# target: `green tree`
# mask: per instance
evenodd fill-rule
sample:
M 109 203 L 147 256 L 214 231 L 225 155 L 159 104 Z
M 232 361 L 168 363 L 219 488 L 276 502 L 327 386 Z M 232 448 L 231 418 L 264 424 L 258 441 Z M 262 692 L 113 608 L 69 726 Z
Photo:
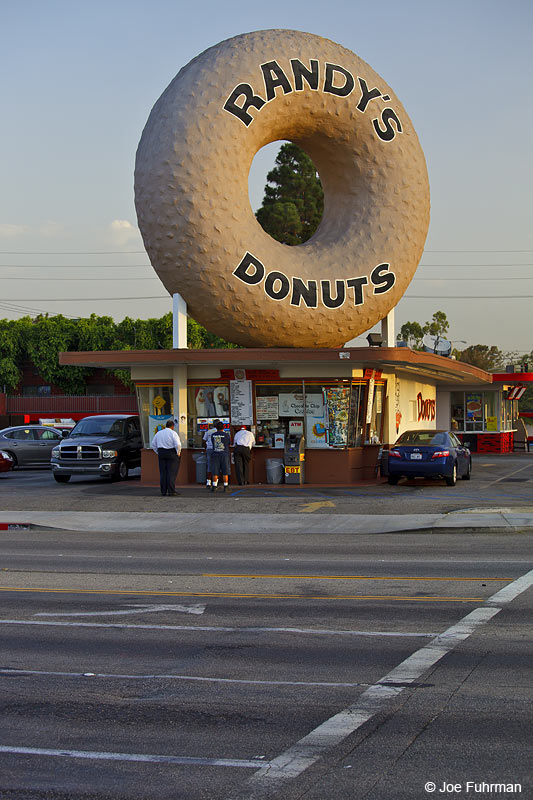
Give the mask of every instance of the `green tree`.
M 19 383 L 21 375 L 21 366 L 26 356 L 27 344 L 31 331 L 32 322 L 30 317 L 24 317 L 15 321 L 4 319 L 0 320 L 0 391 L 13 391 Z
M 438 311 L 434 313 L 431 321 L 425 323 L 423 327 L 423 334 L 428 334 L 433 336 L 437 336 L 444 339 L 449 329 L 449 324 L 445 312 Z
M 79 350 L 79 333 L 78 326 L 79 320 L 67 319 L 61 315 L 51 317 L 45 316 L 39 316 L 33 320 L 27 347 L 27 354 L 38 370 L 43 379 L 48 383 L 53 383 L 59 387 L 67 394 L 80 394 L 84 392 L 86 379 L 91 372 L 88 368 L 60 365 L 58 355 L 60 351 Z
M 457 358 L 461 361 L 488 371 L 495 370 L 503 366 L 502 361 L 502 352 L 495 346 L 476 344 L 466 348 L 458 354 Z
M 401 326 L 399 338 L 406 343 L 413 349 L 420 349 L 423 336 L 423 329 L 419 322 L 412 322 L 408 321 Z
M 313 235 L 322 217 L 323 209 L 323 189 L 314 164 L 304 151 L 294 144 L 285 142 L 281 147 L 276 159 L 274 168 L 268 173 L 262 206 L 257 210 L 256 217 L 263 229 L 279 242 L 290 245 L 296 245 L 305 242 Z

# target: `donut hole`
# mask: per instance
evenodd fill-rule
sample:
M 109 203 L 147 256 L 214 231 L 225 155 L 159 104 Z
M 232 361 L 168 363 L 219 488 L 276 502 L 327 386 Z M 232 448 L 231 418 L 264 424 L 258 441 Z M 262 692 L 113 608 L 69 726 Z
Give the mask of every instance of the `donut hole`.
M 306 150 L 288 140 L 277 140 L 262 147 L 255 155 L 249 173 L 249 190 L 250 204 L 259 224 L 270 237 L 281 243 L 290 246 L 297 246 L 307 241 L 312 237 L 322 220 L 324 203 L 324 196 L 318 169 Z M 268 176 L 274 169 L 279 175 L 269 181 Z M 281 152 L 284 148 L 282 164 L 276 161 Z M 291 175 L 295 176 L 296 180 L 291 182 Z

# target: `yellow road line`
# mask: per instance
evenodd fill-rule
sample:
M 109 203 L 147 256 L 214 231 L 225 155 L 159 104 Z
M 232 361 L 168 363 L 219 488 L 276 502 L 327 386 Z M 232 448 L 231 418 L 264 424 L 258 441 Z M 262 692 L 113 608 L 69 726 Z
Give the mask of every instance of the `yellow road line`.
M 194 597 L 248 598 L 269 599 L 340 600 L 377 600 L 447 602 L 482 602 L 486 599 L 482 597 L 446 597 L 428 596 L 416 597 L 388 595 L 360 595 L 318 596 L 262 593 L 255 594 L 251 593 L 197 592 L 192 591 L 188 592 L 147 590 L 108 590 L 86 589 L 56 589 L 16 587 L 0 587 L 0 592 L 58 593 L 79 594 L 114 595 L 134 595 Z
M 254 575 L 246 574 L 225 574 L 205 573 L 200 577 L 219 578 L 278 579 L 290 579 L 335 580 L 385 580 L 396 581 L 400 580 L 413 581 L 445 581 L 470 582 L 474 581 L 483 582 L 507 582 L 513 580 L 512 578 L 466 578 L 444 577 L 431 577 L 427 576 L 423 577 L 407 576 L 383 576 L 349 575 L 332 576 L 324 575 L 280 575 L 258 574 Z

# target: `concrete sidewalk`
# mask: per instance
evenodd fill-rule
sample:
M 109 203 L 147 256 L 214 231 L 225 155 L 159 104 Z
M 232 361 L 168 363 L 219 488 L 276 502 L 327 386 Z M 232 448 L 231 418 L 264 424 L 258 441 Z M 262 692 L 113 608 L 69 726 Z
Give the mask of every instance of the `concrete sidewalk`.
M 167 532 L 224 534 L 228 532 L 249 534 L 282 533 L 374 534 L 414 531 L 440 533 L 459 531 L 468 533 L 481 532 L 515 533 L 533 531 L 533 513 L 532 508 L 513 508 L 473 509 L 444 513 L 422 514 L 368 515 L 318 513 L 311 514 L 297 513 L 280 514 L 258 513 L 227 513 L 220 515 L 210 512 L 191 513 L 173 512 L 134 513 L 130 512 L 22 511 L 0 511 L 0 531 L 8 526 L 21 525 L 43 526 L 63 530 L 125 533 Z

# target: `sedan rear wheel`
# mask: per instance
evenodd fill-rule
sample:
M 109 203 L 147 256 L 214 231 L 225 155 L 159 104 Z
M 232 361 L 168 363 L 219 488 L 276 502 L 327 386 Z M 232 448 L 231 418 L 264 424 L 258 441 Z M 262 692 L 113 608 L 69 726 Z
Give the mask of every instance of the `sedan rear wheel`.
M 388 483 L 391 485 L 397 485 L 399 478 L 399 476 L 395 475 L 389 475 L 388 478 Z
M 454 462 L 452 474 L 450 477 L 446 477 L 446 484 L 449 486 L 454 486 L 456 485 L 457 475 L 457 466 Z

